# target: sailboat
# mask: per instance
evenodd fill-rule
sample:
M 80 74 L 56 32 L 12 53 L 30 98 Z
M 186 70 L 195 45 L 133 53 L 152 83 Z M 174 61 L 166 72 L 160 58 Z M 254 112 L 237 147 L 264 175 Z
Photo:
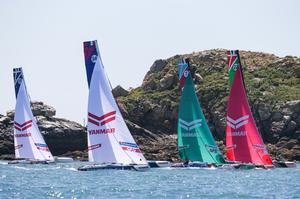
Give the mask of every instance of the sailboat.
M 248 101 L 245 86 L 242 66 L 240 61 L 239 52 L 238 50 L 231 50 L 227 52 L 229 71 L 229 80 L 231 88 L 227 107 L 227 115 L 226 122 L 227 120 L 226 132 L 226 156 L 229 161 L 237 162 L 248 165 L 249 167 L 253 166 L 258 167 L 273 167 L 272 161 L 266 147 L 258 130 L 255 123 Z
M 87 78 L 89 90 L 88 103 L 87 135 L 88 141 L 88 154 L 89 162 L 94 163 L 92 164 L 83 166 L 77 169 L 83 171 L 89 170 L 108 169 L 135 170 L 144 170 L 149 168 L 147 162 L 140 149 L 134 140 L 122 116 L 115 100 L 112 94 L 110 83 L 105 73 L 104 69 L 98 48 L 97 41 L 88 41 L 83 43 Z
M 182 95 L 181 96 L 179 107 L 178 126 L 178 145 L 179 155 L 181 160 L 185 161 L 182 167 L 206 167 L 211 164 L 220 165 L 225 162 L 223 157 L 215 141 L 209 128 L 199 103 L 198 98 L 196 94 L 194 84 L 191 75 L 189 66 L 189 62 L 186 58 L 178 62 L 179 69 L 180 91 Z M 178 166 L 180 167 L 180 163 Z
M 45 163 L 53 162 L 54 159 L 47 145 L 44 140 L 42 135 L 38 127 L 35 119 L 31 110 L 29 97 L 28 96 L 23 73 L 22 68 L 14 68 L 13 71 L 15 90 L 16 99 L 16 103 L 14 119 L 14 136 L 15 154 L 16 160 L 9 162 L 9 164 L 25 163 L 26 164 Z

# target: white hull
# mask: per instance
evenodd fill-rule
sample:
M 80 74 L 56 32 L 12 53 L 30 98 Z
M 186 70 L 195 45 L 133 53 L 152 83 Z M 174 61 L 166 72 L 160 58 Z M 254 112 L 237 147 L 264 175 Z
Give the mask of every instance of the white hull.
M 149 166 L 147 165 L 135 165 L 127 164 L 129 165 L 119 164 L 104 163 L 102 164 L 90 164 L 82 166 L 77 169 L 80 171 L 85 171 L 102 170 L 129 170 L 140 171 L 144 171 L 149 170 Z
M 73 158 L 67 157 L 57 157 L 55 156 L 54 158 L 55 162 L 59 163 L 63 163 L 74 162 Z
M 162 168 L 171 167 L 171 163 L 168 161 L 160 161 L 150 160 L 152 161 L 147 161 L 149 166 L 151 167 L 149 168 Z
M 296 163 L 295 162 L 287 161 L 279 161 L 275 160 L 274 159 L 273 164 L 276 168 L 291 168 L 296 167 Z
M 47 164 L 54 163 L 54 161 L 40 160 L 33 160 L 25 159 L 23 160 L 13 160 L 8 162 L 8 164 Z

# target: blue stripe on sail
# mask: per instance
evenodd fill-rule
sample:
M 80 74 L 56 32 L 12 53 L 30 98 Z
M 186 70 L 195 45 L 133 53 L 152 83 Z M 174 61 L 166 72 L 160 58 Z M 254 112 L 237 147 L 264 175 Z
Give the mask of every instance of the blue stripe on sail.
M 16 98 L 17 98 L 20 86 L 24 78 L 23 76 L 23 72 L 21 67 L 19 68 L 14 68 L 13 71 L 14 82 L 15 88 L 15 94 Z
M 47 144 L 37 143 L 35 143 L 36 146 L 41 147 L 48 147 Z
M 98 56 L 97 46 L 97 42 L 96 40 L 94 41 L 87 41 L 83 43 L 84 49 L 85 62 L 86 68 L 87 79 L 88 81 L 88 85 L 90 88 L 90 83 L 95 64 L 96 61 Z
M 138 145 L 134 143 L 123 142 L 119 142 L 120 144 L 121 145 L 130 147 L 134 148 L 138 148 Z

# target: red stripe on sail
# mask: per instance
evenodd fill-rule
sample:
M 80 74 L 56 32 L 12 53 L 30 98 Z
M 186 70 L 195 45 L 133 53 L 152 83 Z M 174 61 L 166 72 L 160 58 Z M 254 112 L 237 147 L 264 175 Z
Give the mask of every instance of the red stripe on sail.
M 39 150 L 45 151 L 49 151 L 49 148 L 47 147 L 41 147 L 37 146 L 36 148 Z
M 23 127 L 28 124 L 33 122 L 31 121 L 33 120 L 30 120 L 24 123 L 20 124 L 16 122 L 14 122 L 14 124 L 22 128 Z
M 122 149 L 126 151 L 136 152 L 137 153 L 141 153 L 141 150 L 138 148 L 132 148 L 124 146 L 122 146 Z
M 22 148 L 23 146 L 21 143 L 20 145 L 17 145 L 15 146 L 15 150 Z
M 226 132 L 226 136 L 227 158 L 233 161 L 239 161 L 245 163 L 261 164 L 268 165 L 273 163 L 266 149 L 262 139 L 255 124 L 253 116 L 251 112 L 243 82 L 241 67 L 238 68 L 235 74 L 230 92 L 227 108 L 227 116 L 233 121 L 227 120 Z M 238 119 L 247 116 L 245 115 L 249 115 L 246 123 L 246 119 L 240 120 Z M 259 149 L 254 146 L 263 146 L 264 150 Z
M 30 124 L 28 125 L 23 128 L 22 127 L 22 131 L 23 131 L 33 126 L 31 125 L 33 124 Z
M 101 126 L 114 120 L 115 120 L 115 117 L 110 117 L 112 118 L 108 118 L 108 119 L 101 122 Z
M 101 147 L 101 144 L 97 144 L 89 146 L 88 147 L 88 151 L 96 149 Z
M 21 129 L 15 125 L 14 128 L 18 130 L 18 131 L 22 131 L 22 129 Z
M 89 118 L 88 117 L 88 122 L 89 122 L 95 125 L 99 126 L 99 122 L 96 121 Z
M 113 112 L 110 112 L 99 117 L 89 112 L 88 115 L 89 117 L 93 117 L 92 118 L 97 120 L 100 121 L 106 118 L 115 114 L 116 114 L 116 111 L 111 111 Z

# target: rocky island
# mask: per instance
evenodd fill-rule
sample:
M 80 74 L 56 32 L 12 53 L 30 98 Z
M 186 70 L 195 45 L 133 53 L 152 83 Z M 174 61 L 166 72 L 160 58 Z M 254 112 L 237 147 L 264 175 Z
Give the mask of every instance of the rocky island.
M 229 92 L 226 51 L 222 49 L 216 49 L 175 56 L 168 59 L 155 61 L 146 75 L 141 86 L 128 91 L 119 86 L 114 89 L 113 93 L 117 100 L 119 106 L 128 126 L 147 159 L 154 159 L 178 161 L 177 142 L 176 144 L 177 134 L 176 130 L 179 98 L 177 67 L 176 61 L 180 58 L 190 58 L 191 70 L 200 102 L 211 130 L 221 150 L 225 152 L 226 105 Z M 300 58 L 291 56 L 279 57 L 272 54 L 244 51 L 240 51 L 241 58 L 244 69 L 245 82 L 250 104 L 256 123 L 272 157 L 300 161 Z M 41 102 L 32 102 L 33 113 L 37 120 L 40 129 L 53 155 L 71 156 L 77 159 L 87 160 L 86 128 L 78 123 L 55 117 L 55 109 Z M 0 115 L 0 159 L 10 159 L 14 156 L 13 133 L 13 121 L 14 111 L 8 111 L 6 115 Z

